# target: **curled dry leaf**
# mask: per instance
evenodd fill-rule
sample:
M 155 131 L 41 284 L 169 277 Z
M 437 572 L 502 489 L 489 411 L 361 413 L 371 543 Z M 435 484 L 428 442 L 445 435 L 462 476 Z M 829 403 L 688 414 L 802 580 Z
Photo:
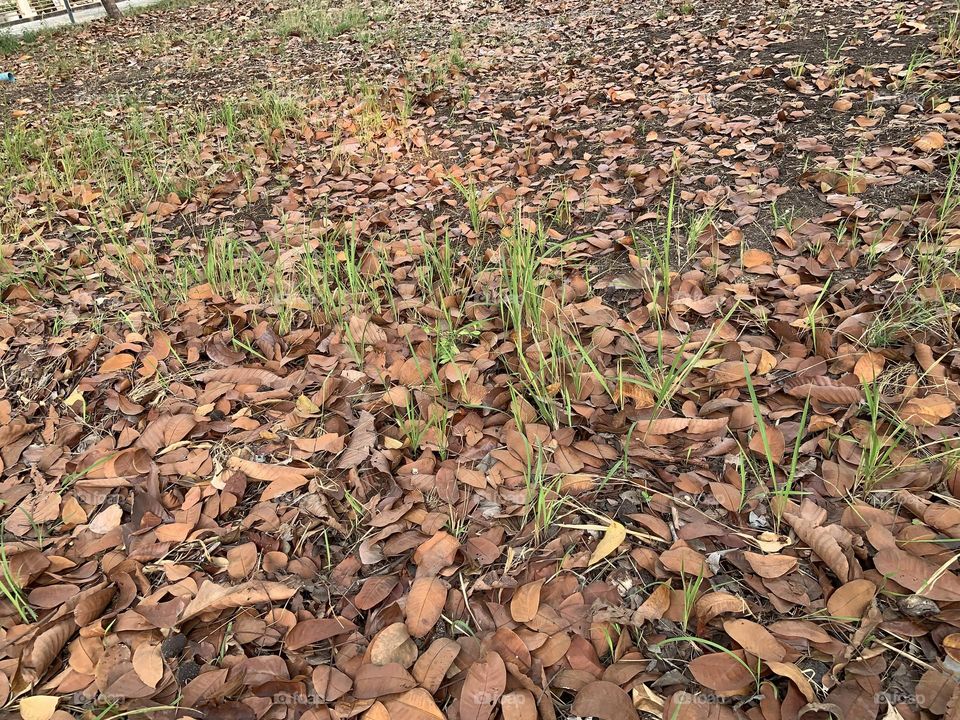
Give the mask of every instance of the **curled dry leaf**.
M 742 614 L 748 612 L 747 602 L 743 598 L 721 591 L 716 591 L 707 593 L 698 598 L 694 605 L 693 612 L 700 626 L 704 626 L 714 618 L 727 613 Z
M 631 619 L 633 624 L 638 626 L 649 621 L 658 620 L 663 617 L 669 608 L 671 603 L 672 591 L 669 583 L 660 583 L 633 614 Z
M 295 596 L 297 589 L 279 582 L 263 581 L 248 581 L 234 586 L 218 584 L 209 580 L 202 585 L 194 598 L 184 609 L 179 622 L 185 622 L 201 614 L 266 603 L 281 602 Z
M 851 561 L 847 558 L 837 540 L 805 518 L 791 513 L 785 513 L 784 518 L 794 530 L 799 538 L 815 552 L 834 573 L 841 582 L 845 582 L 862 573 L 855 560 Z
M 813 702 L 817 696 L 807 676 L 798 667 L 791 663 L 787 663 L 771 661 L 767 661 L 768 667 L 776 674 L 789 679 L 804 696 L 807 702 Z
M 71 637 L 77 630 L 77 626 L 72 617 L 56 623 L 41 632 L 33 641 L 23 659 L 23 675 L 34 681 L 40 678 L 59 654 Z

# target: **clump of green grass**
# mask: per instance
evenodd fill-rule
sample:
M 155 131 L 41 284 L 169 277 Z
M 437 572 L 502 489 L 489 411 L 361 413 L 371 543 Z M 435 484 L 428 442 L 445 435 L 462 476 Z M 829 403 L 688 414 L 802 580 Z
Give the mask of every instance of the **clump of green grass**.
M 284 37 L 293 36 L 303 37 L 320 42 L 333 38 L 364 25 L 371 19 L 361 6 L 353 4 L 337 7 L 324 0 L 306 0 L 293 8 L 282 12 L 275 25 L 276 32 Z
M 950 15 L 940 29 L 937 46 L 942 57 L 954 57 L 960 54 L 960 7 L 955 12 Z
M 18 36 L 16 36 L 8 32 L 0 31 L 0 56 L 6 56 L 11 55 L 23 49 L 25 45 L 29 45 L 35 42 L 40 35 L 38 31 L 28 31 Z
M 23 623 L 30 623 L 36 621 L 37 615 L 29 603 L 12 571 L 6 551 L 6 545 L 0 537 L 0 593 L 8 600 Z M 4 529 L 0 525 L 0 535 L 1 537 Z
M 792 451 L 788 465 L 782 465 L 780 458 L 775 457 L 770 439 L 767 433 L 767 427 L 753 383 L 748 366 L 744 360 L 745 380 L 764 457 L 772 486 L 771 503 L 775 520 L 775 529 L 779 532 L 782 515 L 782 509 L 788 501 L 802 494 L 796 487 L 802 441 L 806 431 L 810 405 L 809 398 L 805 401 Z M 743 451 L 741 455 L 741 486 L 742 498 L 746 498 L 746 471 L 752 474 L 758 483 L 762 483 L 763 473 L 757 466 L 749 452 Z

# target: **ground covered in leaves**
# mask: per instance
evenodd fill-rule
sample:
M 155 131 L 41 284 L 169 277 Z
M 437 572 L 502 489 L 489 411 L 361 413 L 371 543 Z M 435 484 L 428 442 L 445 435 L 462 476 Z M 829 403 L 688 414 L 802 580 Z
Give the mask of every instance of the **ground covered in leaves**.
M 945 2 L 690 0 L 681 4 L 595 0 L 238 3 L 173 3 L 125 19 L 0 45 L 19 82 L 0 86 L 0 373 L 0 703 L 23 720 L 204 717 L 214 719 L 601 720 L 780 720 L 960 718 L 960 485 L 958 308 L 960 232 L 960 8 Z

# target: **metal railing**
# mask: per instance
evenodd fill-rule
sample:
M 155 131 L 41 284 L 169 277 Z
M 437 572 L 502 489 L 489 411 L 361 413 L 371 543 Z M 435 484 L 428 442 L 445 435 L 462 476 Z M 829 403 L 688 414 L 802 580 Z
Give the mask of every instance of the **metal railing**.
M 71 14 L 75 11 L 100 6 L 99 0 L 0 0 L 0 28 L 11 25 L 61 14 Z

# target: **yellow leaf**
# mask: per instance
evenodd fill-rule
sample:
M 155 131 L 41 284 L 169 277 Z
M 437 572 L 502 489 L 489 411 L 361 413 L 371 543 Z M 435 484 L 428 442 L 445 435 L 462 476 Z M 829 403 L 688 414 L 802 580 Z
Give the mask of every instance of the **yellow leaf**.
M 296 402 L 296 409 L 299 414 L 304 416 L 316 414 L 320 412 L 320 408 L 311 400 L 304 395 L 300 395 Z
M 591 566 L 603 559 L 616 550 L 626 537 L 626 528 L 618 522 L 614 521 L 607 527 L 603 536 L 589 559 L 588 565 Z
M 39 695 L 21 699 L 19 706 L 20 713 L 22 720 L 49 720 L 53 715 L 56 710 L 59 698 L 57 696 Z
M 76 389 L 64 400 L 64 404 L 69 408 L 81 414 L 85 415 L 86 411 L 86 402 L 80 389 Z M 79 406 L 79 410 L 77 410 L 77 406 Z

